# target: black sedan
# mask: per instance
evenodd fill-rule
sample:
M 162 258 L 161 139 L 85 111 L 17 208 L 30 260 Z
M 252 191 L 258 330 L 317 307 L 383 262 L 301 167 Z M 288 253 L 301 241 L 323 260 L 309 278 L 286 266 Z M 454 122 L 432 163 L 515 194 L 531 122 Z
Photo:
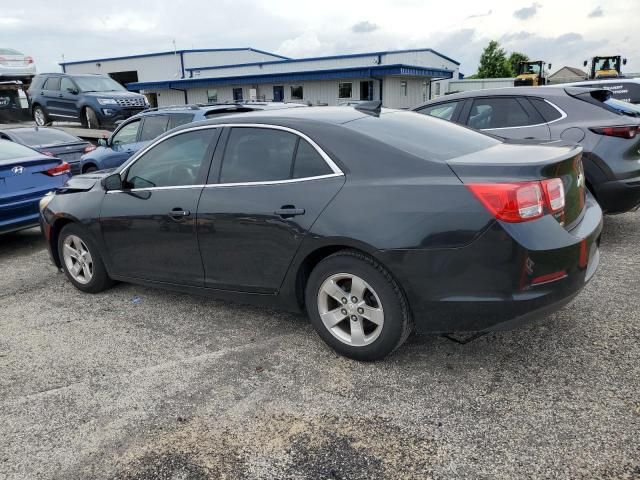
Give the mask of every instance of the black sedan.
M 377 360 L 399 347 L 414 329 L 420 332 L 485 331 L 507 328 L 562 307 L 581 290 L 598 268 L 602 211 L 585 187 L 580 148 L 572 144 L 547 146 L 509 144 L 451 123 L 410 112 L 377 109 L 377 105 L 365 104 L 355 107 L 322 107 L 253 113 L 190 124 L 164 134 L 116 170 L 72 177 L 65 189 L 42 202 L 41 221 L 53 261 L 77 288 L 86 292 L 101 292 L 116 279 L 307 312 L 318 334 L 339 353 L 360 360 Z
M 80 162 L 81 156 L 97 148 L 89 142 L 81 139 L 61 130 L 55 128 L 39 127 L 35 127 L 21 127 L 0 129 L 0 139 L 12 141 L 29 147 L 45 155 L 58 158 L 68 163 L 70 166 L 72 174 L 80 173 Z
M 502 88 L 464 92 L 434 99 L 413 109 L 418 112 L 452 121 L 508 139 L 560 140 L 578 142 L 584 149 L 583 159 L 587 184 L 606 213 L 620 213 L 636 209 L 640 204 L 640 106 L 621 101 L 609 90 L 560 86 L 548 86 L 543 88 L 535 87 Z

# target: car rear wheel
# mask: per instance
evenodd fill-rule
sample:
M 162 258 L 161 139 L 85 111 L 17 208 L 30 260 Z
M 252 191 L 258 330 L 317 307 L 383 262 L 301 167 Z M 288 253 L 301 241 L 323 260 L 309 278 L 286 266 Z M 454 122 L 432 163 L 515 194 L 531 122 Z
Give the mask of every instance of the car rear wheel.
M 314 269 L 310 275 L 305 294 L 306 307 L 313 326 L 326 343 L 339 353 L 350 358 L 365 361 L 373 361 L 385 357 L 402 345 L 412 331 L 413 324 L 406 299 L 400 287 L 387 270 L 372 258 L 358 251 L 346 250 L 332 255 L 321 261 Z
M 100 126 L 98 117 L 95 111 L 90 107 L 86 107 L 85 110 L 85 115 L 84 115 L 87 129 L 88 128 L 99 128 Z
M 90 173 L 98 170 L 96 166 L 90 165 L 86 167 L 85 167 L 82 173 Z
M 65 273 L 75 287 L 82 291 L 90 293 L 98 293 L 110 287 L 113 282 L 108 276 L 100 255 L 97 249 L 87 233 L 81 226 L 74 224 L 67 224 L 62 230 L 58 239 L 58 252 Z
M 45 126 L 52 124 L 43 108 L 38 105 L 33 108 L 33 117 L 36 125 L 41 126 Z

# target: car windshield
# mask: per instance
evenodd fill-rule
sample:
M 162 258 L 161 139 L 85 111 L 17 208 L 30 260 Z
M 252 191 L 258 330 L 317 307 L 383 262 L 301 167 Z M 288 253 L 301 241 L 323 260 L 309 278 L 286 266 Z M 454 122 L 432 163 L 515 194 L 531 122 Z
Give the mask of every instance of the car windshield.
M 26 145 L 34 147 L 48 145 L 54 145 L 70 143 L 80 143 L 82 140 L 67 133 L 56 129 L 40 129 L 18 130 L 11 133 L 20 140 L 20 142 Z
M 127 91 L 121 84 L 110 78 L 105 76 L 78 76 L 73 78 L 81 91 L 86 92 L 98 92 L 121 91 Z
M 39 153 L 27 147 L 10 141 L 0 140 L 0 167 L 3 163 L 7 164 L 16 159 L 35 157 L 41 156 Z
M 602 102 L 611 108 L 625 115 L 636 117 L 640 117 L 640 106 L 630 103 L 612 98 L 610 98 Z
M 416 114 L 412 112 L 391 112 L 382 114 L 378 117 L 369 116 L 344 124 L 346 127 L 387 143 L 401 150 L 428 160 L 443 161 L 489 148 L 502 142 L 495 138 L 449 122 L 425 115 Z
M 0 48 L 0 55 L 24 55 L 20 52 L 12 49 L 6 48 Z

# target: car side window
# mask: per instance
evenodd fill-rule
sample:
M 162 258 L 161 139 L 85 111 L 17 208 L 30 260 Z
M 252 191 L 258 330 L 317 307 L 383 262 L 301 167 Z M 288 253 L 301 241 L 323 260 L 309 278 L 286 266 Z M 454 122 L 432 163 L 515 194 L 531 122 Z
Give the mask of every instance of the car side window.
M 114 146 L 128 144 L 136 142 L 137 138 L 138 130 L 140 126 L 140 120 L 135 120 L 125 125 L 120 129 L 116 132 L 112 139 L 111 144 Z
M 168 116 L 164 115 L 152 115 L 144 118 L 140 134 L 139 142 L 143 142 L 152 140 L 160 135 L 166 131 L 168 122 Z
M 189 123 L 193 121 L 194 115 L 192 114 L 170 114 L 169 117 L 169 125 L 167 130 L 170 130 L 179 126 Z
M 232 128 L 225 150 L 220 177 L 220 183 L 237 183 L 285 180 L 290 178 L 294 153 L 298 138 L 295 134 L 275 129 L 244 127 Z
M 519 127 L 541 123 L 541 118 L 530 114 L 516 98 L 512 97 L 497 97 L 493 98 L 482 98 L 474 100 L 471 109 L 468 121 L 468 126 L 475 129 L 485 129 Z
M 60 77 L 49 77 L 46 81 L 43 87 L 43 89 L 48 90 L 60 90 Z
M 325 175 L 334 173 L 316 149 L 309 144 L 310 143 L 300 137 L 296 152 L 293 169 L 293 178 L 305 178 Z
M 536 109 L 542 116 L 546 122 L 551 122 L 559 119 L 562 117 L 562 113 L 552 105 L 546 101 L 542 99 L 538 98 L 529 98 L 529 99 Z
M 76 90 L 76 88 L 72 81 L 68 78 L 64 76 L 61 80 L 60 85 L 60 90 L 63 92 L 68 93 L 70 89 L 72 90 Z
M 428 115 L 450 121 L 452 118 L 457 106 L 461 102 L 457 101 L 454 101 L 425 107 L 421 109 L 417 110 L 417 112 L 423 114 Z
M 186 132 L 173 136 L 157 144 L 145 153 L 131 165 L 127 172 L 126 177 L 125 187 L 129 189 L 194 185 L 199 177 L 201 169 L 207 166 L 207 153 L 212 142 L 217 134 L 216 129 L 210 128 Z

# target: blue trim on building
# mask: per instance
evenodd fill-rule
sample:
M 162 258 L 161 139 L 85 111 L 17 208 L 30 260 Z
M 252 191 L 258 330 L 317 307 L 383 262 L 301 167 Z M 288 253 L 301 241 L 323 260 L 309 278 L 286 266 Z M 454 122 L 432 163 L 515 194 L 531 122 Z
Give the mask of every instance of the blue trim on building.
M 79 64 L 101 62 L 106 61 L 132 59 L 139 58 L 173 55 L 177 53 L 190 53 L 213 52 L 238 51 L 251 51 L 272 56 L 284 60 L 290 60 L 290 58 L 277 54 L 256 49 L 249 47 L 244 48 L 240 47 L 238 48 L 199 49 L 186 49 L 174 51 L 168 51 L 134 55 L 114 57 L 109 57 L 86 60 L 66 62 L 59 63 L 60 66 L 74 65 Z
M 338 55 L 319 57 L 314 57 L 295 59 L 278 60 L 274 61 L 255 62 L 239 64 L 212 66 L 194 67 L 189 67 L 184 70 L 191 72 L 196 71 L 246 67 L 253 66 L 279 64 L 286 64 L 313 61 L 353 58 L 372 57 L 377 56 L 380 63 L 382 55 L 421 52 L 430 52 L 455 64 L 460 66 L 460 63 L 430 48 L 424 49 L 417 49 L 390 51 L 373 52 L 352 54 Z
M 272 83 L 351 78 L 371 78 L 373 74 L 380 76 L 398 75 L 403 76 L 434 77 L 445 79 L 453 78 L 453 71 L 449 70 L 398 64 L 393 65 L 382 65 L 370 67 L 355 67 L 339 69 L 332 69 L 256 75 L 213 78 L 190 78 L 186 79 L 148 82 L 133 82 L 126 85 L 127 89 L 134 90 L 166 89 L 221 85 L 240 85 L 260 83 Z

